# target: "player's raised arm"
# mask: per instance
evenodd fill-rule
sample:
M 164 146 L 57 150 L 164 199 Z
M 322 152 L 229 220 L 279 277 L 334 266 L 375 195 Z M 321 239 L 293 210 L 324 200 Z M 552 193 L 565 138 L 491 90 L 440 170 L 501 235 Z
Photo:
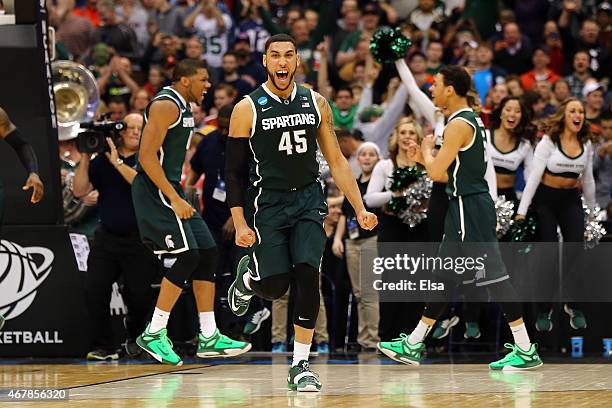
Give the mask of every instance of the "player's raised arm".
M 346 159 L 342 154 L 338 144 L 334 129 L 332 112 L 328 102 L 324 97 L 315 92 L 315 98 L 321 114 L 321 123 L 318 130 L 317 139 L 321 150 L 329 165 L 333 179 L 342 192 L 343 191 L 354 209 L 361 227 L 367 230 L 372 230 L 378 223 L 376 216 L 372 213 L 366 211 L 356 180 Z
M 229 132 L 226 148 L 226 167 L 225 174 L 227 189 L 227 202 L 231 212 L 233 221 L 236 231 L 236 245 L 244 247 L 248 247 L 254 244 L 256 239 L 255 234 L 248 226 L 244 215 L 245 195 L 245 186 L 247 182 L 247 170 L 249 154 L 249 140 L 252 131 L 253 113 L 249 100 L 244 98 L 235 106 L 231 116 Z
M 167 131 L 180 115 L 179 109 L 176 104 L 168 100 L 158 100 L 151 104 L 148 114 L 148 120 L 144 128 L 140 143 L 139 156 L 139 161 L 144 171 L 152 181 L 170 201 L 172 207 L 175 212 L 182 220 L 190 217 L 194 214 L 195 210 L 192 206 L 180 197 L 168 180 L 161 165 L 158 155 L 161 146 L 166 136 Z
M 448 181 L 448 177 L 447 172 L 448 168 L 457 156 L 461 148 L 466 146 L 470 143 L 474 131 L 472 127 L 466 123 L 461 121 L 452 121 L 447 126 L 444 133 L 444 143 L 434 158 L 432 153 L 435 146 L 435 138 L 432 134 L 424 138 L 419 149 L 415 143 L 411 143 L 411 159 L 420 163 L 425 167 L 429 177 L 434 181 L 443 183 Z

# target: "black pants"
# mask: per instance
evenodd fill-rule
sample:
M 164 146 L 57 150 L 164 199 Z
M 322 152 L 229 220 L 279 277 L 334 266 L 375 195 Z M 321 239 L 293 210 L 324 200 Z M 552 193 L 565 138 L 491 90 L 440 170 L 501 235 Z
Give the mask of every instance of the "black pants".
M 557 226 L 560 228 L 564 243 L 578 243 L 584 241 L 584 215 L 580 192 L 576 189 L 557 189 L 540 184 L 533 199 L 537 220 L 537 227 L 536 231 L 538 242 L 558 242 Z M 556 248 L 548 247 L 542 250 L 547 253 L 542 255 L 539 270 L 541 274 L 538 288 L 549 291 L 542 296 L 553 298 L 554 294 L 559 286 L 559 274 L 555 267 L 550 268 L 551 262 L 548 260 L 557 259 Z M 583 253 L 579 245 L 563 245 L 563 287 L 567 289 L 573 285 L 579 283 L 580 264 L 582 259 Z M 539 312 L 546 312 L 552 308 L 552 304 L 548 302 L 538 303 Z M 565 295 L 571 296 L 568 290 Z
M 151 284 L 161 275 L 161 264 L 151 251 L 141 243 L 138 233 L 128 236 L 116 236 L 100 227 L 96 231 L 94 240 L 88 259 L 88 269 L 86 282 L 87 302 L 90 318 L 91 327 L 92 345 L 94 349 L 115 350 L 118 345 L 114 344 L 110 312 L 110 303 L 113 283 L 122 279 L 122 286 L 121 293 L 128 310 L 126 318 L 126 325 L 129 340 L 133 340 L 142 333 L 150 316 L 155 299 Z
M 385 243 L 412 242 L 428 242 L 428 220 L 423 221 L 422 223 L 413 228 L 406 224 L 396 217 L 381 212 L 377 229 L 378 243 L 378 254 L 382 257 L 394 257 L 396 252 L 385 247 Z M 381 302 L 379 306 L 380 319 L 379 322 L 379 336 L 382 341 L 389 341 L 398 337 L 400 333 L 409 331 L 418 320 L 419 313 L 422 309 L 422 303 L 394 302 Z

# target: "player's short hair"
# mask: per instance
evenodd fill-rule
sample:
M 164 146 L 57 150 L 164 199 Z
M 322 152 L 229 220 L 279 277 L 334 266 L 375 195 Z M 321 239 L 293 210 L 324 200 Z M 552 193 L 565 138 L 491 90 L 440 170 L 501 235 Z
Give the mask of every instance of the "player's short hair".
M 468 92 L 471 87 L 471 79 L 469 73 L 462 67 L 455 65 L 446 65 L 440 69 L 439 73 L 443 76 L 443 82 L 445 86 L 452 86 L 459 97 L 466 97 Z
M 203 61 L 192 59 L 184 59 L 179 62 L 174 69 L 172 79 L 173 82 L 178 82 L 181 77 L 188 77 L 192 76 L 196 74 L 198 70 L 203 69 L 207 69 Z
M 268 38 L 268 39 L 265 44 L 265 49 L 264 53 L 268 53 L 267 52 L 269 48 L 272 43 L 281 42 L 291 42 L 293 45 L 296 51 L 297 51 L 297 45 L 294 39 L 290 35 L 286 34 L 277 34 Z

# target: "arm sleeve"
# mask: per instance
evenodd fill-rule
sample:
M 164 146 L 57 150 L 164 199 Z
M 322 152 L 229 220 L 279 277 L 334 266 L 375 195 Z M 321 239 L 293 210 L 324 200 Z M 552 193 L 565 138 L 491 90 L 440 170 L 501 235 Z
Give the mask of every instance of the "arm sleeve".
M 486 170 L 485 175 L 485 179 L 487 183 L 489 188 L 489 192 L 493 200 L 493 201 L 497 200 L 498 194 L 497 196 L 497 191 L 496 176 L 494 168 L 492 161 L 488 157 Z
M 433 103 L 429 98 L 418 86 L 411 72 L 404 59 L 401 59 L 394 62 L 402 81 L 405 87 L 407 88 L 409 96 L 409 103 L 415 106 L 431 125 L 435 127 L 436 122 L 435 111 L 435 107 Z
M 225 173 L 227 192 L 227 203 L 229 208 L 238 207 L 244 207 L 245 201 L 245 187 L 247 179 L 247 173 L 245 163 L 247 163 L 249 158 L 249 138 L 236 138 L 230 137 L 227 139 L 226 152 L 226 164 Z
M 364 109 L 369 106 L 373 104 L 373 90 L 372 86 L 366 85 L 363 89 L 356 111 L 354 124 L 354 128 L 359 128 L 363 125 L 360 119 L 360 115 L 363 110 Z
M 555 147 L 549 137 L 545 135 L 536 147 L 530 171 L 529 177 L 526 181 L 526 185 L 524 189 L 517 213 L 525 216 L 530 205 L 536 190 L 541 180 L 543 174 L 546 167 L 547 161 Z
M 587 146 L 587 152 L 588 154 L 582 181 L 583 181 L 583 195 L 586 203 L 589 208 L 594 208 L 596 204 L 595 193 L 595 183 L 593 173 L 593 149 L 590 141 Z
M 395 126 L 401 117 L 404 111 L 404 108 L 408 94 L 408 89 L 404 86 L 400 86 L 382 116 L 374 123 L 375 133 L 377 141 L 374 141 L 379 145 L 387 145 L 389 136 L 390 136 Z
M 534 155 L 533 150 L 531 143 L 527 142 L 525 144 L 524 142 L 525 155 L 524 153 L 523 168 L 524 178 L 526 181 L 529 177 L 530 172 L 533 164 Z
M 28 173 L 38 173 L 38 161 L 35 153 L 31 145 L 22 136 L 19 130 L 16 128 L 7 135 L 4 139 L 15 151 L 25 169 L 26 169 Z
M 379 208 L 391 200 L 392 196 L 392 191 L 384 191 L 385 183 L 388 176 L 387 171 L 388 164 L 391 160 L 385 160 L 377 163 L 374 169 L 365 195 L 364 196 L 364 200 L 367 206 L 371 208 Z

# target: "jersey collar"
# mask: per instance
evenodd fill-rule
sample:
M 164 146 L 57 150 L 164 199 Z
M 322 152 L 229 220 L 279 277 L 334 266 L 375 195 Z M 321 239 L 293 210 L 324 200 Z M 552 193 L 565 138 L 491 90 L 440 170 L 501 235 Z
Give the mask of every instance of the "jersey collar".
M 190 104 L 188 104 L 179 92 L 170 86 L 167 86 L 163 88 L 172 92 L 178 97 L 180 101 L 187 110 L 191 110 L 190 108 Z
M 269 89 L 265 83 L 262 86 L 263 90 L 271 97 L 275 100 L 280 103 L 282 103 L 282 102 L 279 96 L 274 93 Z M 290 95 L 290 101 L 292 102 L 294 99 L 297 93 L 297 85 L 294 81 L 293 85 L 293 89 Z
M 455 112 L 448 118 L 447 123 L 449 122 L 459 114 L 463 112 L 473 112 L 473 110 L 472 109 L 468 107 L 469 108 L 464 108 L 459 110 Z

